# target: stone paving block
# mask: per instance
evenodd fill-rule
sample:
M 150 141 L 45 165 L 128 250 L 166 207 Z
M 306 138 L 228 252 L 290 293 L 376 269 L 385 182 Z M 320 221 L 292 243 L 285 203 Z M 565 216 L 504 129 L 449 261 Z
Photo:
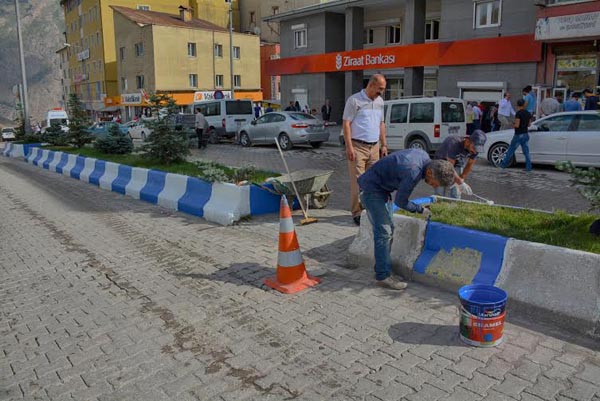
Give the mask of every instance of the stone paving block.
M 410 394 L 405 397 L 408 400 L 431 401 L 435 401 L 439 400 L 448 395 L 448 393 L 433 386 L 429 384 L 424 384 L 421 389 L 420 389 L 415 393 Z
M 520 393 L 525 389 L 530 390 L 532 385 L 528 382 L 511 374 L 504 375 L 504 380 L 500 383 L 493 386 L 492 389 L 493 390 L 506 395 L 514 398 L 518 398 Z
M 455 387 L 460 384 L 466 381 L 466 378 L 446 369 L 440 376 L 439 376 L 433 381 L 428 383 L 446 392 L 451 393 L 453 392 Z
M 460 385 L 470 391 L 474 392 L 481 395 L 486 395 L 491 387 L 499 384 L 500 380 L 480 373 L 476 371 L 473 374 L 473 378 L 470 380 Z M 499 378 L 503 378 L 500 375 Z
M 557 360 L 553 360 L 551 363 L 552 368 L 544 372 L 544 376 L 545 376 L 551 379 L 556 379 L 565 380 L 573 376 L 577 372 L 576 368 L 567 364 L 561 362 Z
M 420 368 L 427 371 L 432 374 L 436 376 L 441 375 L 443 371 L 453 364 L 452 361 L 432 353 L 431 357 L 424 362 L 419 365 Z
M 527 389 L 526 392 L 534 395 L 545 400 L 550 400 L 554 399 L 557 394 L 562 390 L 566 388 L 565 384 L 564 384 L 559 380 L 554 379 L 550 379 L 544 376 L 540 376 L 533 387 Z
M 536 363 L 546 367 L 550 367 L 550 361 L 560 355 L 560 353 L 554 350 L 538 345 L 533 353 L 527 354 L 525 357 Z
M 426 383 L 433 383 L 436 381 L 436 377 L 428 372 L 423 370 L 419 368 L 414 368 L 410 373 L 406 373 L 406 375 L 402 375 L 398 376 L 396 380 L 401 383 L 406 385 L 418 391 Z
M 496 358 L 489 361 L 486 366 L 477 370 L 479 372 L 495 378 L 498 377 L 502 378 L 505 374 L 513 369 L 513 365 L 501 359 Z
M 449 366 L 449 369 L 460 375 L 469 379 L 473 377 L 473 374 L 476 370 L 485 366 L 486 365 L 482 362 L 467 356 L 462 356 L 458 362 L 453 364 Z
M 515 364 L 515 368 L 511 370 L 511 373 L 520 378 L 528 381 L 534 383 L 536 382 L 538 378 L 542 373 L 542 368 L 538 365 L 527 359 L 523 359 Z
M 598 394 L 600 391 L 600 386 L 595 385 L 590 383 L 586 381 L 579 380 L 575 378 L 571 378 L 569 381 L 570 387 L 561 391 L 560 390 L 560 395 L 572 399 L 576 400 L 587 401 L 591 400 L 594 396 L 594 394 Z
M 583 371 L 581 371 L 574 376 L 579 379 L 584 380 L 589 382 L 593 384 L 598 384 L 600 376 L 600 366 L 586 361 L 583 365 Z
M 464 388 L 457 386 L 450 394 L 441 400 L 448 401 L 474 401 L 481 400 L 481 396 Z
M 412 373 L 414 368 L 419 365 L 426 362 L 426 360 L 413 354 L 409 352 L 404 352 L 401 357 L 397 358 L 389 363 L 392 366 L 408 374 Z

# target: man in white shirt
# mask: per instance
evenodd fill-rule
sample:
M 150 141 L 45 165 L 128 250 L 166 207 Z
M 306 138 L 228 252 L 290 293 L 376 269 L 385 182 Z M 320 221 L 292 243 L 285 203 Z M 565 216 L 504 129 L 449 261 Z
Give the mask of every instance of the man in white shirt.
M 348 98 L 343 113 L 343 133 L 346 146 L 350 183 L 351 211 L 354 222 L 359 226 L 362 209 L 359 200 L 359 190 L 357 178 L 380 159 L 380 150 L 382 156 L 388 155 L 385 131 L 383 95 L 386 87 L 386 81 L 384 76 L 380 74 L 375 74 L 370 79 L 366 88 Z
M 473 111 L 474 115 L 473 122 L 473 130 L 479 130 L 481 127 L 481 123 L 482 111 L 478 105 L 477 102 L 473 102 Z
M 512 129 L 514 122 L 515 111 L 510 100 L 510 94 L 507 90 L 504 95 L 504 98 L 499 102 L 498 113 L 498 118 L 501 124 L 500 130 Z

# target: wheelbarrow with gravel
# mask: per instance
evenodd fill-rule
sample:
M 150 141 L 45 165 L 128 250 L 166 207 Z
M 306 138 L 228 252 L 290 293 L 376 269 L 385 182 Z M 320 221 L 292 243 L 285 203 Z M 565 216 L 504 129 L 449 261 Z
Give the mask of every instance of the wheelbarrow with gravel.
M 271 180 L 274 190 L 280 195 L 286 195 L 291 205 L 296 193 L 293 186 L 295 185 L 298 195 L 303 199 L 305 205 L 310 205 L 312 208 L 321 209 L 326 207 L 332 192 L 327 185 L 327 182 L 334 172 L 330 170 L 303 169 L 277 177 Z

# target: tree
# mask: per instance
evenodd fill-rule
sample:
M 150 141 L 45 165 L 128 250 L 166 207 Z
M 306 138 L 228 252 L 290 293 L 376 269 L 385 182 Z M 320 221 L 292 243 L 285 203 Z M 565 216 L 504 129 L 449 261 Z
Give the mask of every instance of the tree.
M 24 118 L 24 113 L 22 104 L 20 102 L 16 104 L 16 115 L 15 120 L 14 120 L 16 125 L 15 129 L 16 133 L 16 140 L 21 141 L 25 139 L 25 135 L 26 135 L 25 131 Z
M 94 147 L 104 153 L 109 154 L 128 154 L 132 152 L 134 147 L 132 140 L 129 135 L 122 133 L 117 124 L 113 124 L 109 129 L 108 135 L 102 138 L 98 138 L 94 143 Z
M 42 136 L 42 141 L 50 144 L 54 146 L 64 146 L 68 144 L 69 140 L 68 134 L 63 131 L 62 127 L 58 124 L 52 122 L 51 126 L 46 128 L 45 132 Z
M 155 158 L 166 165 L 171 163 L 184 160 L 189 153 L 189 140 L 185 132 L 175 130 L 175 116 L 177 112 L 177 106 L 173 98 L 164 94 L 155 94 L 150 97 L 150 107 L 154 116 L 156 116 L 156 120 L 148 123 L 153 130 L 148 139 L 148 143 L 142 147 L 148 157 Z
M 91 142 L 93 138 L 86 129 L 89 125 L 89 120 L 81 102 L 76 93 L 71 93 L 69 99 L 68 103 L 69 117 L 69 139 L 72 144 L 79 148 L 83 147 L 86 144 Z
M 590 210 L 600 210 L 600 170 L 590 166 L 588 170 L 575 167 L 570 161 L 556 162 L 556 168 L 562 171 L 565 171 L 571 174 L 571 179 L 570 179 L 572 186 L 576 186 L 579 191 L 586 199 L 590 201 L 591 206 Z M 600 219 L 597 219 L 590 228 L 590 232 L 598 234 L 600 223 Z

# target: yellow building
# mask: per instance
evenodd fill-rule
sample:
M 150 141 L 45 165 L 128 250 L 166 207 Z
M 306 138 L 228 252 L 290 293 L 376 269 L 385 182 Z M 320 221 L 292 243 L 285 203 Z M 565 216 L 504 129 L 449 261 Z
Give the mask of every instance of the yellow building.
M 113 5 L 117 55 L 117 74 L 119 85 L 121 104 L 125 109 L 125 120 L 143 112 L 141 108 L 145 105 L 144 93 L 162 93 L 171 94 L 180 106 L 193 104 L 195 92 L 213 93 L 219 89 L 226 94 L 232 89 L 230 66 L 230 46 L 228 30 L 204 20 L 193 18 L 191 9 L 181 7 L 178 15 L 149 11 L 144 11 Z M 260 40 L 258 36 L 233 32 L 233 76 L 235 97 L 262 100 L 260 89 Z
M 117 74 L 114 25 L 112 6 L 121 6 L 174 14 L 178 14 L 180 5 L 190 6 L 194 8 L 194 14 L 199 16 L 206 15 L 211 21 L 224 28 L 228 26 L 228 15 L 229 5 L 222 0 L 184 0 L 178 1 L 164 0 L 61 0 L 65 18 L 65 28 L 68 64 L 67 70 L 67 78 L 70 83 L 70 91 L 78 94 L 83 101 L 87 109 L 93 114 L 105 109 L 104 99 L 119 96 L 119 86 Z M 238 0 L 233 0 L 232 5 L 234 21 L 233 28 L 239 31 L 239 11 Z

